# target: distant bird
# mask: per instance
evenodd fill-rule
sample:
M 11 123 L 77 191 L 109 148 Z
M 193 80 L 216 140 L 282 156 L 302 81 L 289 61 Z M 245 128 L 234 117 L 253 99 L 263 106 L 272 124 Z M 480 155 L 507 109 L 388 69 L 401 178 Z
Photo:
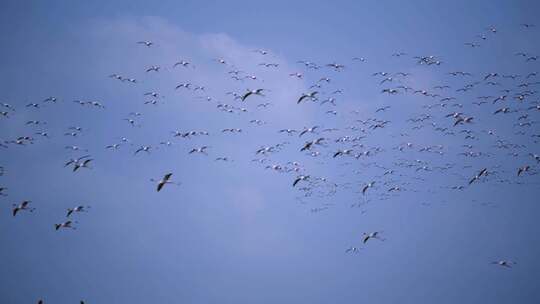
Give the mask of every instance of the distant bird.
M 370 188 L 372 188 L 375 183 L 375 181 L 373 181 L 364 186 L 362 190 L 362 194 L 365 195 L 366 191 Z
M 59 100 L 55 97 L 51 96 L 43 100 L 43 102 L 50 102 L 55 103 Z
M 77 206 L 73 208 L 69 208 L 67 209 L 67 213 L 66 217 L 70 217 L 71 214 L 81 212 L 87 212 L 86 210 L 91 207 L 87 206 L 84 206 L 80 205 L 82 206 Z
M 206 151 L 207 148 L 210 148 L 207 146 L 203 146 L 198 148 L 193 148 L 193 149 L 189 151 L 189 154 L 197 153 L 201 153 L 207 155 L 208 155 Z
M 378 112 L 385 111 L 390 108 L 392 107 L 390 106 L 385 106 L 377 109 L 376 110 L 375 112 Z
M 79 163 L 83 160 L 91 156 L 89 155 L 85 155 L 83 156 L 82 156 L 78 158 L 73 158 L 69 160 L 69 161 L 65 163 L 64 167 L 66 167 L 72 164 Z
M 116 144 L 108 145 L 104 148 L 108 149 L 112 149 L 115 150 L 119 148 L 121 144 L 117 144 L 119 143 Z
M 493 264 L 494 264 L 502 267 L 511 268 L 511 264 L 512 265 L 518 264 L 517 263 L 513 261 L 501 260 L 499 261 L 494 261 L 490 263 Z
M 510 111 L 510 109 L 506 107 L 504 107 L 499 109 L 498 109 L 493 113 L 494 115 L 500 113 L 509 113 Z
M 138 44 L 142 44 L 146 46 L 146 47 L 150 47 L 150 46 L 154 45 L 154 43 L 150 41 L 140 41 L 136 43 Z
M 361 57 L 354 57 L 353 56 L 352 61 L 356 61 L 365 62 L 366 60 L 365 58 Z
M 17 205 L 15 204 L 13 205 L 14 207 L 12 211 L 12 215 L 15 216 L 21 211 L 25 210 L 31 212 L 32 212 L 36 209 L 29 206 L 30 202 L 31 201 L 24 201 Z
M 165 184 L 170 184 L 174 183 L 169 179 L 171 178 L 173 174 L 172 173 L 168 173 L 164 175 L 164 176 L 161 180 L 157 181 L 157 189 L 156 187 L 157 192 L 161 191 Z M 151 181 L 155 182 L 156 181 L 152 179 Z
M 483 168 L 482 170 L 469 181 L 469 185 L 476 181 L 477 180 L 481 177 L 487 175 L 487 168 Z
M 146 70 L 146 72 L 152 72 L 150 71 L 158 72 L 160 72 L 158 71 L 162 68 L 159 66 L 154 65 L 149 67 Z
M 313 91 L 315 92 L 306 93 L 302 94 L 300 98 L 298 99 L 297 104 L 299 104 L 305 99 L 315 100 L 318 93 L 318 91 Z
M 346 253 L 358 253 L 359 251 L 360 250 L 356 247 L 350 247 L 346 249 L 345 252 Z
M 481 46 L 480 45 L 475 43 L 467 42 L 469 43 L 466 43 L 464 44 L 473 48 Z
M 320 127 L 318 126 L 312 126 L 314 127 L 306 128 L 299 134 L 299 137 L 303 137 L 301 136 L 307 133 L 313 133 Z
M 455 122 L 454 125 L 455 126 L 457 126 L 459 124 L 468 123 L 472 122 L 474 118 L 472 117 L 464 117 L 458 116 L 460 117 L 457 117 Z
M 354 151 L 349 149 L 345 149 L 343 150 L 339 150 L 333 154 L 333 158 L 336 158 L 338 156 L 345 155 L 349 155 Z
M 175 63 L 173 67 L 176 67 L 180 65 L 184 67 L 188 67 L 186 66 L 190 65 L 190 62 L 182 60 L 180 61 Z
M 150 153 L 150 151 L 152 147 L 150 146 L 143 146 L 139 147 L 135 152 L 134 155 L 138 154 L 140 152 L 145 152 Z
M 309 179 L 311 177 L 307 175 L 301 175 L 297 177 L 294 181 L 292 185 L 294 187 L 301 181 L 305 181 Z
M 85 159 L 85 160 L 78 162 L 74 163 L 73 172 L 74 172 L 81 168 L 91 168 L 87 165 L 94 159 Z
M 489 79 L 490 78 L 497 77 L 500 75 L 497 73 L 489 73 L 484 77 L 484 81 Z
M 385 240 L 378 235 L 382 232 L 375 231 L 375 232 L 368 233 L 364 233 L 363 236 L 363 240 L 362 240 L 364 244 L 367 243 L 368 240 L 373 239 L 377 239 L 383 241 Z
M 325 65 L 328 67 L 334 68 L 334 69 L 339 71 L 341 69 L 345 68 L 345 65 L 341 64 L 333 63 L 332 63 Z
M 155 98 L 158 98 L 160 96 L 159 93 L 155 92 L 147 92 L 143 94 L 145 95 L 143 96 L 151 96 Z
M 529 165 L 526 165 L 522 167 L 519 167 L 517 172 L 517 176 L 520 176 L 522 173 L 527 172 L 529 171 L 530 167 Z
M 276 63 L 261 63 L 258 65 L 260 65 L 264 66 L 268 68 L 269 67 L 277 67 L 280 65 Z
M 292 129 L 282 129 L 278 131 L 280 132 L 278 133 L 288 133 L 286 134 L 290 135 L 299 131 Z
M 62 228 L 67 228 L 75 230 L 77 229 L 71 225 L 76 222 L 69 220 L 61 223 L 54 224 L 55 228 L 55 230 L 58 230 Z
M 306 150 L 310 150 L 313 146 L 314 145 L 321 145 L 325 139 L 326 138 L 319 138 L 317 139 L 312 141 L 306 142 L 302 148 L 300 150 L 301 152 Z
M 294 73 L 289 74 L 289 76 L 291 76 L 296 77 L 301 79 L 302 77 L 303 79 L 303 74 L 298 72 Z
M 253 52 L 256 52 L 262 55 L 267 55 L 268 53 L 268 51 L 261 49 L 255 49 L 257 50 L 253 50 Z
M 248 90 L 245 94 L 241 96 L 241 100 L 244 101 L 246 100 L 246 98 L 252 95 L 254 95 L 265 96 L 261 93 L 265 90 L 263 89 L 258 89 L 254 90 Z

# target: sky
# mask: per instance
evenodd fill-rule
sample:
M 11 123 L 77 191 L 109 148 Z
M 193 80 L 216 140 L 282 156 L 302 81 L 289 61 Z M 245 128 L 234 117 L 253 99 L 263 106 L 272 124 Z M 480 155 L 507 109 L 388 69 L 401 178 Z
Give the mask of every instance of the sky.
M 15 108 L 0 107 L 0 168 L 0 232 L 0 303 L 80 303 L 298 303 L 540 303 L 540 237 L 537 232 L 540 161 L 530 155 L 540 154 L 540 111 L 528 108 L 538 105 L 538 76 L 525 77 L 539 70 L 539 61 L 526 59 L 540 54 L 540 3 L 531 1 L 299 1 L 63 1 L 2 1 L 0 7 L 1 101 Z M 66 209 L 81 205 L 90 207 L 70 216 L 76 229 L 55 229 L 53 224 L 66 222 Z M 90 167 L 73 171 L 67 160 L 91 154 Z M 251 95 L 243 103 L 227 92 L 243 93 L 260 87 L 265 96 Z M 326 143 L 307 152 L 299 152 L 305 142 L 324 137 Z M 13 206 L 27 199 L 34 210 L 12 215 Z M 156 181 L 171 171 L 173 183 L 156 192 Z M 316 133 L 287 135 L 282 129 L 300 130 L 318 125 Z M 318 100 L 296 103 L 300 95 L 318 90 Z M 172 136 L 174 131 L 193 131 L 209 132 L 184 138 Z M 473 122 L 454 126 L 454 111 L 461 117 L 474 117 Z M 419 64 L 415 57 L 433 56 L 440 64 Z M 390 96 L 380 91 L 401 86 L 413 88 Z M 381 238 L 363 242 L 364 233 L 380 232 Z M 137 79 L 137 84 L 113 79 L 111 74 Z M 23 135 L 34 138 L 21 146 L 12 142 Z M 75 100 L 100 102 L 104 107 L 76 104 Z M 233 80 L 230 70 L 255 79 Z M 341 149 L 353 149 L 352 155 L 332 156 Z M 150 153 L 134 153 L 143 145 L 152 146 Z M 310 69 L 298 61 L 315 62 L 320 68 Z M 308 180 L 292 185 L 298 175 L 309 175 Z M 492 261 L 516 262 L 509 267 L 494 265 Z M 484 167 L 488 174 L 468 183 Z M 466 71 L 472 76 L 450 76 L 453 71 Z M 190 150 L 207 145 L 207 155 Z M 242 133 L 221 132 L 226 128 L 242 128 Z M 527 165 L 531 168 L 518 177 L 517 168 Z M 325 66 L 331 62 L 345 65 L 338 70 Z M 501 107 L 509 107 L 510 113 L 492 114 Z M 271 153 L 255 153 L 263 147 L 273 147 Z M 152 65 L 160 66 L 160 72 L 145 72 Z M 497 96 L 507 94 L 507 100 L 493 103 Z M 191 62 L 187 67 L 173 65 L 182 60 Z M 190 88 L 174 88 L 180 83 L 191 83 Z M 278 67 L 264 67 L 259 63 L 277 63 Z M 50 96 L 58 98 L 56 103 L 43 101 Z M 67 150 L 66 146 L 80 146 L 80 151 Z M 441 96 L 424 96 L 417 89 Z M 156 99 L 144 94 L 149 92 L 160 93 Z M 374 186 L 362 193 L 365 186 L 374 180 Z M 336 105 L 321 102 L 334 97 Z M 473 89 L 457 92 L 469 83 Z M 484 95 L 488 103 L 476 106 Z M 149 48 L 138 41 L 153 41 Z M 26 124 L 34 119 L 47 124 Z M 118 150 L 104 147 L 120 143 Z M 442 97 L 456 97 L 445 104 Z M 524 93 L 524 102 L 514 99 Z M 384 71 L 391 76 L 372 75 Z M 383 128 L 372 128 L 384 120 Z M 289 75 L 302 72 L 302 78 Z

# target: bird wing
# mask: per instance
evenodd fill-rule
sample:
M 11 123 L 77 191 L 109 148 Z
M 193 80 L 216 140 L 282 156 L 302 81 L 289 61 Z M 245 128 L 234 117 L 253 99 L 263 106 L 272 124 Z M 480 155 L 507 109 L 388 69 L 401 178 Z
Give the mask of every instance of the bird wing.
M 487 168 L 484 168 L 479 172 L 478 176 L 481 176 L 486 174 L 487 172 Z
M 366 235 L 363 240 L 363 243 L 365 243 L 369 240 L 370 236 L 368 235 Z
M 168 181 L 172 175 L 172 173 L 168 173 L 164 176 L 163 180 L 164 178 L 164 181 Z
M 241 98 L 242 101 L 245 101 L 246 98 L 252 94 L 252 92 L 250 91 L 248 92 L 246 92 Z

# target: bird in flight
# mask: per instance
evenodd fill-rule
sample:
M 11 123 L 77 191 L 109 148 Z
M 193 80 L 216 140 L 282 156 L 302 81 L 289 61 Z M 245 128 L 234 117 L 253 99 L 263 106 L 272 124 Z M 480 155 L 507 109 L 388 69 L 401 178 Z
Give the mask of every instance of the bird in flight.
M 91 168 L 88 166 L 91 161 L 93 161 L 93 159 L 86 159 L 81 161 L 76 162 L 72 163 L 74 164 L 73 168 L 73 172 L 74 172 L 81 168 Z
M 529 165 L 524 165 L 526 166 L 519 167 L 517 172 L 517 176 L 520 176 L 522 173 L 527 172 L 529 171 L 530 167 Z
M 373 186 L 375 183 L 375 181 L 371 181 L 373 182 L 370 182 L 366 185 L 364 186 L 362 190 L 362 194 L 365 194 L 368 189 L 373 187 Z
M 198 148 L 194 148 L 188 152 L 190 153 L 188 154 L 198 153 L 205 154 L 203 155 L 208 155 L 206 151 L 209 147 L 207 146 L 203 146 Z
M 476 181 L 481 177 L 487 175 L 487 168 L 483 168 L 480 172 L 473 177 L 469 182 L 469 185 Z
M 373 239 L 377 239 L 383 241 L 386 239 L 381 238 L 380 235 L 381 232 L 375 231 L 376 232 L 364 233 L 363 234 L 363 240 L 362 240 L 364 244 L 367 243 L 368 240 Z
M 32 212 L 36 209 L 34 208 L 29 207 L 30 201 L 24 201 L 17 205 L 18 204 L 14 204 L 13 207 L 14 207 L 12 210 L 12 215 L 15 216 L 21 211 L 25 210 L 31 212 Z
M 248 90 L 245 94 L 241 96 L 241 101 L 245 101 L 249 96 L 254 95 L 265 96 L 261 93 L 265 90 L 260 88 L 261 89 L 252 90 Z
M 153 182 L 157 182 L 156 192 L 157 190 L 157 192 L 161 191 L 163 187 L 167 184 L 177 184 L 170 180 L 173 174 L 174 173 L 167 173 L 161 179 L 157 181 L 153 179 L 150 180 Z
M 499 261 L 494 261 L 490 263 L 496 265 L 503 267 L 510 268 L 514 265 L 517 264 L 516 262 L 512 261 L 505 260 L 501 260 Z
M 318 126 L 312 126 L 314 127 L 306 128 L 299 134 L 299 137 L 302 137 L 304 134 L 309 133 L 315 133 L 315 131 L 320 127 Z
M 89 157 L 91 156 L 89 155 L 85 155 L 77 158 L 73 158 L 69 160 L 69 161 L 65 163 L 64 167 L 66 167 L 72 164 L 80 163 L 80 162 Z
M 138 41 L 137 44 L 141 44 L 147 46 L 145 47 L 149 47 L 155 44 L 151 41 Z
M 310 93 L 306 93 L 302 94 L 296 103 L 299 104 L 305 99 L 307 98 L 312 100 L 312 101 L 317 99 L 316 95 L 320 92 L 314 91 Z
M 67 229 L 71 229 L 76 230 L 76 227 L 73 227 L 72 224 L 77 222 L 75 222 L 70 220 L 60 223 L 54 224 L 55 230 L 57 230 L 57 231 L 62 228 Z
M 80 205 L 73 208 L 69 208 L 67 209 L 67 213 L 66 217 L 70 217 L 73 213 L 86 212 L 87 212 L 87 209 L 91 207 L 87 206 L 84 206 Z
M 307 175 L 301 175 L 297 177 L 294 181 L 292 185 L 294 187 L 301 181 L 305 181 L 309 179 L 311 177 Z
M 142 151 L 149 153 L 150 153 L 151 147 L 152 146 L 143 146 L 139 147 L 135 152 L 134 155 L 138 154 L 140 152 L 144 152 Z

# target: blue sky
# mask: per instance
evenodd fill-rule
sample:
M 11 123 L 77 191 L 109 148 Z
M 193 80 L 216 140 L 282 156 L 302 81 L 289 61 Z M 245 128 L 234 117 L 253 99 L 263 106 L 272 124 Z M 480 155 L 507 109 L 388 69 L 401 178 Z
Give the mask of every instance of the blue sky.
M 520 23 L 536 23 L 540 6 L 534 1 L 354 1 L 317 2 L 309 1 L 159 1 L 69 2 L 63 1 L 4 1 L 0 6 L 0 30 L 3 38 L 0 101 L 14 105 L 7 118 L 0 116 L 0 141 L 9 141 L 27 135 L 36 138 L 31 145 L 0 147 L 0 187 L 6 187 L 0 214 L 0 303 L 77 303 L 82 299 L 89 303 L 344 303 L 348 302 L 397 303 L 538 303 L 540 299 L 537 283 L 540 278 L 540 236 L 536 233 L 540 166 L 528 153 L 540 154 L 538 141 L 540 113 L 526 109 L 539 101 L 535 91 L 520 104 L 510 96 L 539 87 L 518 88 L 528 74 L 539 70 L 538 62 L 513 55 L 518 52 L 540 55 L 539 24 L 527 30 Z M 441 101 L 410 92 L 389 96 L 380 90 L 403 85 L 457 99 L 442 107 L 425 108 Z M 320 89 L 319 101 L 334 96 L 337 105 L 295 101 L 323 76 L 333 79 Z M 66 209 L 79 205 L 92 206 L 87 212 L 74 215 L 76 230 L 54 230 L 54 224 L 66 221 Z M 329 139 L 317 158 L 298 151 L 305 142 L 321 136 Z M 68 159 L 86 154 L 92 155 L 91 168 L 75 172 L 63 166 Z M 277 131 L 288 128 L 300 130 L 314 125 L 339 131 L 291 137 Z M 251 96 L 243 103 L 226 94 L 264 87 L 266 96 Z M 151 179 L 158 179 L 169 171 L 180 185 L 168 185 L 158 194 Z M 474 123 L 453 127 L 454 119 L 444 117 L 455 110 L 474 117 Z M 350 148 L 356 153 L 370 151 L 372 156 L 332 158 L 337 149 Z M 373 118 L 390 121 L 385 128 L 372 130 L 358 121 Z M 300 173 L 285 172 L 264 168 L 273 165 L 287 167 L 292 160 L 301 163 Z M 29 199 L 35 211 L 11 215 L 13 205 Z M 380 71 L 412 73 L 381 85 Z M 298 174 L 311 175 L 308 190 L 290 186 Z M 227 72 L 238 68 L 258 80 L 234 81 Z M 419 65 L 413 56 L 433 56 L 443 62 L 439 65 Z M 362 234 L 381 230 L 385 241 L 371 240 L 362 245 Z M 264 157 L 255 153 L 259 148 L 283 143 L 283 148 Z M 173 138 L 171 131 L 208 131 L 192 138 Z M 513 89 L 506 103 L 491 104 L 502 88 Z M 174 88 L 177 84 L 188 82 L 206 87 L 204 92 Z M 365 136 L 358 145 L 333 141 L 341 136 Z M 469 186 L 467 181 L 485 167 L 492 173 Z M 99 101 L 105 109 L 76 105 L 72 100 Z M 139 80 L 135 85 L 107 77 L 114 73 Z M 143 94 L 156 91 L 161 95 L 156 106 L 143 103 L 151 99 Z M 324 66 L 318 70 L 306 69 L 298 60 L 308 60 Z M 511 269 L 490 264 L 501 259 L 517 262 Z M 131 139 L 115 151 L 104 149 L 124 137 Z M 188 153 L 192 148 L 208 145 L 208 156 Z M 486 73 L 500 73 L 493 87 L 483 80 Z M 64 136 L 72 125 L 83 129 L 77 137 Z M 493 115 L 494 110 L 508 105 L 515 113 Z M 469 143 L 480 157 L 461 156 Z M 340 73 L 323 65 L 335 62 L 346 65 Z M 140 145 L 152 145 L 152 152 L 133 155 Z M 461 70 L 471 73 L 471 77 L 451 77 L 448 72 Z M 481 82 L 464 94 L 455 90 L 475 81 Z M 442 154 L 419 151 L 424 147 L 438 145 Z M 218 104 L 234 105 L 233 114 L 218 110 Z M 172 67 L 178 60 L 189 60 L 194 67 Z M 517 167 L 531 165 L 530 171 L 516 178 Z M 418 124 L 407 120 L 429 114 L 432 118 Z M 479 96 L 492 96 L 486 105 L 475 106 Z M 239 135 L 220 132 L 223 128 L 241 128 Z M 260 62 L 278 62 L 278 68 L 259 67 Z M 75 144 L 88 151 L 72 152 L 64 147 Z M 362 196 L 361 189 L 371 180 L 377 183 Z M 159 73 L 144 72 L 151 65 L 162 66 Z M 135 42 L 150 39 L 155 45 L 148 48 Z M 26 125 L 28 120 L 46 121 L 44 126 Z M 60 99 L 56 104 L 42 102 L 51 95 Z M 391 194 L 386 190 L 395 185 L 404 190 Z M 479 42 L 479 48 L 465 47 L 464 42 Z M 501 76 L 512 74 L 523 75 L 515 81 Z M 360 248 L 357 254 L 345 253 L 350 246 Z M 436 85 L 449 85 L 452 89 L 436 91 Z M 470 130 L 475 139 L 466 139 L 463 130 Z M 303 79 L 291 77 L 289 73 L 303 72 Z M 523 120 L 531 123 L 530 127 L 514 126 Z M 388 168 L 396 171 L 392 176 L 382 176 Z M 272 104 L 267 109 L 256 106 L 266 101 Z M 220 162 L 214 158 L 227 156 L 232 161 Z M 353 57 L 366 57 L 366 62 L 351 61 Z M 446 136 L 437 127 L 456 132 Z M 388 111 L 376 112 L 381 106 L 392 106 Z M 258 54 L 255 49 L 267 49 L 268 55 Z M 137 126 L 131 126 L 125 119 L 134 118 Z M 266 122 L 259 126 L 249 121 L 257 119 Z M 48 131 L 50 139 L 34 133 Z M 41 104 L 38 109 L 25 106 L 30 103 Z M 398 51 L 408 53 L 400 57 L 391 56 Z M 265 164 L 251 161 L 265 157 Z M 227 66 L 214 61 L 225 58 Z M 159 145 L 170 140 L 173 146 Z

